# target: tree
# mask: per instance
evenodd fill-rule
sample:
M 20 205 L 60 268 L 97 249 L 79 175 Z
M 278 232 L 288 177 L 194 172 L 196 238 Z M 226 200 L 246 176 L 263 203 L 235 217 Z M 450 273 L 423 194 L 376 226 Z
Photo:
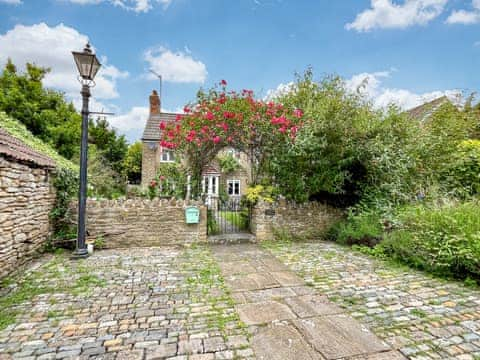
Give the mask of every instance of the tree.
M 41 82 L 50 70 L 27 63 L 25 73 L 21 74 L 9 59 L 0 76 L 0 110 L 24 124 L 33 134 L 57 149 L 60 154 L 70 160 L 79 150 L 81 117 L 76 111 L 71 103 L 66 102 L 62 93 L 44 88 Z
M 142 142 L 138 141 L 129 146 L 123 163 L 124 175 L 127 176 L 129 182 L 134 183 L 139 183 L 141 180 L 142 158 Z
M 128 144 L 124 135 L 118 135 L 115 129 L 111 128 L 106 118 L 97 118 L 96 120 L 90 119 L 89 128 L 89 142 L 96 145 L 101 154 L 109 163 L 112 168 L 118 173 L 123 173 L 123 168 L 124 160 L 128 150 Z

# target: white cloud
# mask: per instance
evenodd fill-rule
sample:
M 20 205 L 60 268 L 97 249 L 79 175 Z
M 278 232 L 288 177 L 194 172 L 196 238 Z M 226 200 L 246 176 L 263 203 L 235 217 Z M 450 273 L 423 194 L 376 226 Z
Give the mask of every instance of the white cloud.
M 22 0 L 0 0 L 0 4 L 1 3 L 12 5 L 19 5 L 23 3 Z
M 276 89 L 272 89 L 268 90 L 264 98 L 262 98 L 266 101 L 270 101 L 273 100 L 278 97 L 285 95 L 289 93 L 293 90 L 295 89 L 295 85 L 292 81 L 288 83 L 282 83 L 278 85 Z
M 156 3 L 162 5 L 164 9 L 168 8 L 173 0 L 62 0 L 76 4 L 85 5 L 98 4 L 103 2 L 107 2 L 113 4 L 111 5 L 117 6 L 129 11 L 133 11 L 138 13 L 150 11 Z
M 480 0 L 472 0 L 472 6 L 473 10 L 469 11 L 463 10 L 457 10 L 453 11 L 449 17 L 447 18 L 446 22 L 450 24 L 464 24 L 466 25 L 471 24 L 480 23 Z
M 149 107 L 136 106 L 131 108 L 128 112 L 110 117 L 108 119 L 109 124 L 114 128 L 118 130 L 120 134 L 124 134 L 129 142 L 133 143 L 141 138 L 145 125 L 149 115 Z M 183 109 L 178 108 L 174 111 L 167 109 L 162 108 L 162 112 L 177 113 L 182 113 Z
M 73 50 L 82 50 L 88 41 L 87 36 L 70 27 L 61 24 L 54 27 L 50 27 L 44 23 L 30 26 L 17 25 L 11 30 L 0 36 L 0 66 L 4 65 L 9 57 L 19 69 L 23 69 L 27 61 L 43 67 L 51 68 L 51 72 L 47 74 L 44 80 L 44 86 L 64 91 L 72 100 L 79 99 L 80 85 L 77 79 L 78 75 L 71 52 Z M 98 99 L 111 99 L 119 96 L 116 88 L 117 80 L 127 77 L 129 73 L 121 71 L 114 66 L 109 64 L 106 57 L 101 57 L 103 65 L 95 79 L 96 85 L 92 90 L 92 95 Z
M 146 121 L 149 115 L 149 107 L 133 107 L 130 111 L 124 114 L 110 117 L 108 120 L 111 126 L 117 129 L 122 132 L 125 132 L 131 130 L 137 130 L 145 128 Z
M 410 109 L 422 104 L 433 100 L 442 96 L 447 96 L 449 99 L 457 101 L 461 95 L 460 91 L 456 90 L 441 90 L 418 94 L 405 89 L 391 88 L 382 86 L 382 80 L 391 76 L 391 71 L 383 71 L 372 73 L 363 73 L 355 75 L 351 78 L 345 81 L 346 88 L 353 92 L 358 92 L 364 95 L 371 100 L 376 108 L 385 108 L 390 105 L 393 104 L 404 110 Z
M 359 32 L 366 32 L 375 29 L 392 29 L 397 28 L 401 29 L 416 25 L 425 25 L 440 15 L 443 11 L 448 0 L 406 0 L 401 4 L 394 3 L 393 0 L 371 0 L 371 8 L 364 11 L 357 15 L 356 18 L 352 23 L 348 23 L 345 27 L 349 30 L 353 29 Z
M 204 83 L 208 73 L 205 64 L 198 60 L 193 59 L 192 56 L 181 51 L 174 52 L 164 47 L 158 47 L 158 48 L 147 50 L 144 55 L 144 59 L 148 64 L 150 69 L 161 75 L 163 80 L 166 81 L 180 83 Z M 148 74 L 147 77 L 152 80 L 157 78 L 152 74 Z

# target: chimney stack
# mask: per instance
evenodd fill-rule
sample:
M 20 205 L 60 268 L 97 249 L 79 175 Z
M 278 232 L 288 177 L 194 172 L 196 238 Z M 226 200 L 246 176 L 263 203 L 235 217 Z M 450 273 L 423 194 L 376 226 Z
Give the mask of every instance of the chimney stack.
M 161 106 L 160 98 L 156 90 L 153 90 L 152 93 L 149 98 L 150 104 L 150 116 L 155 115 L 159 115 L 161 111 Z

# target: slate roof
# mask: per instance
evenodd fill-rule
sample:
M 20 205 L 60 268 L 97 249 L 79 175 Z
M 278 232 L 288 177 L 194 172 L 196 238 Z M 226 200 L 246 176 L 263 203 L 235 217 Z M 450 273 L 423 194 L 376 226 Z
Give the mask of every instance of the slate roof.
M 0 128 L 0 154 L 4 155 L 15 160 L 28 163 L 33 164 L 40 167 L 53 168 L 56 166 L 55 161 L 49 157 L 38 152 L 34 150 L 20 140 L 6 132 L 6 131 Z
M 407 111 L 407 113 L 410 118 L 422 121 L 429 117 L 433 113 L 442 105 L 450 101 L 447 96 L 443 96 L 426 103 L 425 103 Z
M 142 137 L 142 140 L 151 141 L 159 141 L 161 133 L 160 132 L 160 124 L 162 121 L 169 122 L 174 122 L 178 114 L 174 113 L 161 113 L 158 115 L 151 115 L 147 120 Z

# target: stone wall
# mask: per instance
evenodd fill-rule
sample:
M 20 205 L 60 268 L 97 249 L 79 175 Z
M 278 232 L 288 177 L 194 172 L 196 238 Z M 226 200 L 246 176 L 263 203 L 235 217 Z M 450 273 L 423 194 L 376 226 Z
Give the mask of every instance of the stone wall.
M 51 232 L 49 215 L 54 206 L 55 200 L 55 192 L 49 181 L 49 170 L 22 163 L 0 155 L 0 278 L 5 276 L 30 259 L 42 248 Z
M 117 200 L 95 200 L 87 199 L 87 238 L 93 240 L 102 238 L 106 248 L 154 246 L 169 245 L 180 245 L 198 242 L 206 242 L 206 210 L 204 206 L 198 203 L 173 200 L 157 199 L 153 200 L 141 199 Z M 185 208 L 191 205 L 200 207 L 200 223 L 187 225 L 185 219 Z M 72 204 L 74 216 L 76 212 L 76 203 Z
M 252 211 L 251 229 L 258 242 L 273 239 L 275 230 L 285 231 L 295 236 L 306 238 L 317 238 L 324 234 L 334 222 L 339 220 L 342 215 L 340 211 L 334 208 L 324 204 L 316 202 L 310 202 L 303 204 L 296 204 L 282 200 L 276 203 L 272 204 L 264 202 L 257 204 Z

